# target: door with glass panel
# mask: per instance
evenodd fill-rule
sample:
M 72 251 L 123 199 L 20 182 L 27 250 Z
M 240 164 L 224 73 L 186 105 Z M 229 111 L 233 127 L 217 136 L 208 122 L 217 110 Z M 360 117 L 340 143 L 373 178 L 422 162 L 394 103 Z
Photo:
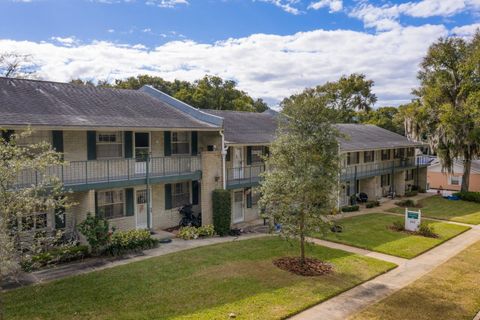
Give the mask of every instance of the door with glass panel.
M 232 219 L 234 223 L 236 223 L 244 221 L 244 194 L 243 190 L 239 191 L 234 191 L 233 198 L 234 198 L 233 205 L 233 215 Z
M 135 174 L 142 174 L 146 173 L 146 167 L 147 163 L 146 163 L 150 150 L 150 134 L 147 132 L 135 132 L 135 136 L 134 140 L 135 146 L 134 145 L 135 167 Z
M 138 229 L 143 229 L 147 228 L 148 225 L 147 221 L 148 217 L 147 212 L 147 207 L 148 203 L 147 198 L 147 191 L 146 189 L 136 190 L 136 224 Z

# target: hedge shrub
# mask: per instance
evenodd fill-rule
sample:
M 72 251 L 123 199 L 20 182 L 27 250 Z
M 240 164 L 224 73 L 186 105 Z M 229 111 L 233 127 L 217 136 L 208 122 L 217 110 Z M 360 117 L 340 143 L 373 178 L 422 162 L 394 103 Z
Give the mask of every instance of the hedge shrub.
M 411 199 L 406 199 L 402 200 L 395 202 L 395 205 L 402 207 L 415 207 L 416 205 L 415 201 L 414 201 Z
M 366 204 L 366 208 L 373 208 L 379 206 L 380 206 L 380 202 L 377 200 L 373 200 L 375 201 L 368 201 Z
M 151 237 L 150 231 L 146 230 L 131 230 L 127 231 L 118 231 L 113 233 L 107 246 L 104 252 L 111 255 L 119 255 L 130 252 L 135 252 L 156 247 L 158 244 L 158 240 Z
M 221 189 L 214 190 L 212 195 L 213 209 L 213 221 L 214 229 L 217 234 L 221 236 L 227 235 L 229 233 L 231 224 L 231 195 L 229 191 Z
M 480 192 L 472 192 L 469 191 L 465 192 L 460 192 L 452 194 L 457 196 L 462 200 L 467 201 L 480 203 Z
M 191 226 L 183 227 L 178 231 L 177 237 L 187 240 L 196 239 L 200 237 L 212 237 L 215 235 L 215 231 L 213 226 L 211 225 L 207 225 L 196 228 L 198 227 Z
M 414 190 L 410 191 L 406 191 L 405 193 L 405 197 L 412 197 L 418 195 L 418 191 Z
M 345 206 L 341 208 L 341 211 L 344 212 L 351 212 L 358 211 L 359 209 L 359 205 L 352 205 L 350 206 Z

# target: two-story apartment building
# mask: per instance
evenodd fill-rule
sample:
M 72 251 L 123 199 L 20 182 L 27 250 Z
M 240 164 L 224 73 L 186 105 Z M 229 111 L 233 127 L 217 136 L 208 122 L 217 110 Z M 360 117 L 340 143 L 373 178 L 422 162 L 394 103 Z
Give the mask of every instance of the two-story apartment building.
M 178 209 L 188 203 L 192 203 L 196 212 L 201 212 L 204 225 L 212 223 L 211 192 L 218 187 L 232 191 L 232 224 L 237 225 L 258 219 L 260 214 L 258 206 L 260 175 L 266 170 L 262 157 L 268 154 L 268 147 L 276 137 L 278 114 L 271 111 L 260 113 L 208 110 L 200 111 L 149 86 L 136 90 L 121 90 L 42 81 L 0 78 L 0 127 L 5 138 L 16 132 L 31 128 L 34 134 L 17 142 L 24 145 L 42 141 L 49 141 L 55 149 L 63 154 L 66 165 L 49 167 L 47 175 L 57 176 L 63 183 L 76 205 L 68 211 L 46 212 L 35 213 L 34 223 L 22 227 L 26 229 L 59 228 L 73 228 L 85 218 L 88 212 L 106 217 L 112 226 L 121 229 L 145 228 L 162 229 L 178 225 L 180 218 Z M 342 157 L 342 170 L 339 177 L 340 191 L 338 198 L 339 207 L 348 204 L 351 195 L 364 191 L 372 200 L 394 192 L 399 195 L 412 186 L 426 187 L 426 163 L 415 156 L 415 148 L 420 145 L 399 135 L 372 125 L 341 124 L 336 126 L 344 136 L 339 142 L 339 151 Z M 44 178 L 37 172 L 21 172 L 18 177 L 17 187 L 36 184 Z

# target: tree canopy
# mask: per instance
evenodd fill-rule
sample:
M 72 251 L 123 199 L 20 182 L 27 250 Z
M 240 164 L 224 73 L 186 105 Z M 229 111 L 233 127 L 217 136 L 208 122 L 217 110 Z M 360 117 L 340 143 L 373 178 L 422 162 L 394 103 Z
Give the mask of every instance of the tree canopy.
M 394 107 L 379 107 L 381 108 L 371 110 L 368 112 L 358 112 L 358 119 L 360 123 L 370 124 L 375 125 L 393 132 L 403 135 L 405 135 L 405 132 L 403 115 L 400 108 Z
M 422 62 L 418 77 L 421 83 L 420 87 L 413 92 L 419 97 L 419 103 L 416 109 L 409 113 L 413 114 L 421 132 L 427 139 L 433 150 L 437 152 L 444 169 L 451 172 L 456 158 L 463 160 L 464 168 L 461 190 L 468 191 L 471 164 L 471 160 L 480 156 L 480 31 L 472 39 L 468 41 L 459 37 L 441 38 L 430 47 Z
M 350 123 L 358 121 L 357 112 L 369 112 L 377 100 L 376 94 L 372 93 L 372 88 L 375 83 L 371 80 L 367 80 L 365 75 L 355 73 L 348 76 L 342 76 L 338 81 L 330 82 L 312 88 L 308 88 L 299 94 L 294 95 L 284 99 L 281 103 L 281 107 L 288 115 L 290 107 L 300 100 L 308 99 L 312 101 L 316 100 L 327 108 L 327 112 L 330 118 L 339 123 Z
M 204 109 L 262 112 L 268 109 L 268 105 L 261 99 L 254 99 L 245 92 L 237 88 L 237 83 L 232 80 L 225 80 L 217 76 L 213 76 L 207 75 L 202 78 L 191 83 L 192 82 L 178 80 L 168 81 L 160 77 L 147 75 L 141 75 L 121 80 L 115 80 L 113 84 L 110 84 L 105 81 L 100 81 L 97 86 L 125 89 L 131 89 L 136 90 L 145 85 L 150 85 L 159 90 L 197 108 Z M 72 83 L 88 85 L 93 85 L 92 82 L 77 79 L 71 81 Z

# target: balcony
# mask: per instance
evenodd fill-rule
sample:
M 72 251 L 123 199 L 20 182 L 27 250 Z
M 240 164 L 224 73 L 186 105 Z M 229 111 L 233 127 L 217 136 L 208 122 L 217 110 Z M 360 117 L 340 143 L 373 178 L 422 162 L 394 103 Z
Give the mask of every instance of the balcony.
M 261 175 L 265 170 L 265 164 L 260 165 L 244 166 L 245 167 L 229 168 L 227 170 L 227 189 L 235 189 L 258 186 L 261 179 Z
M 135 159 L 119 159 L 84 161 L 76 161 L 68 162 L 61 166 L 53 166 L 48 168 L 45 174 L 46 177 L 57 177 L 63 184 L 68 189 L 75 191 L 83 191 L 96 188 L 125 187 L 135 185 L 142 185 L 147 183 L 169 183 L 184 180 L 196 180 L 201 178 L 201 160 L 200 156 L 180 156 L 178 157 L 153 157 L 143 161 Z M 42 174 L 27 169 L 18 175 L 16 187 L 20 188 L 41 183 L 44 178 Z
M 398 159 L 394 160 L 368 164 L 354 165 L 349 166 L 341 169 L 341 173 L 340 178 L 341 181 L 349 181 L 366 178 L 387 174 L 404 170 L 411 169 L 428 166 L 432 160 L 431 156 L 421 156 L 413 157 L 405 159 Z

